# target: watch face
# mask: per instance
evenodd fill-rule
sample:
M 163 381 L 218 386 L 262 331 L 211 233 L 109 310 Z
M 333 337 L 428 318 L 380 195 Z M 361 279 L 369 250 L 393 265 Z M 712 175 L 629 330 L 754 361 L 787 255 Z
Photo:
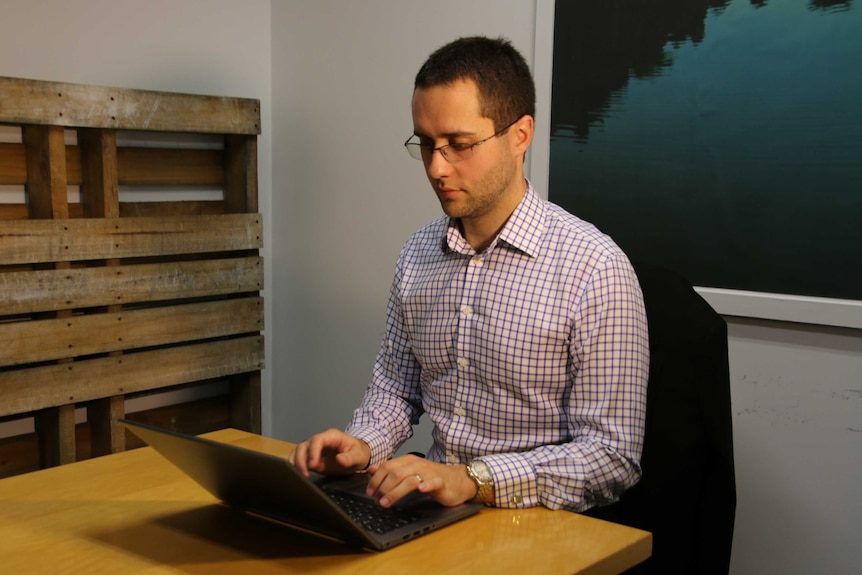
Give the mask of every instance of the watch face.
M 478 460 L 474 460 L 470 465 L 471 470 L 475 474 L 477 478 L 483 482 L 493 482 L 493 476 L 489 466 L 484 461 Z
M 494 500 L 494 485 L 493 476 L 490 468 L 484 461 L 474 460 L 467 468 L 468 474 L 477 486 L 477 492 L 473 501 L 486 504 L 491 504 Z

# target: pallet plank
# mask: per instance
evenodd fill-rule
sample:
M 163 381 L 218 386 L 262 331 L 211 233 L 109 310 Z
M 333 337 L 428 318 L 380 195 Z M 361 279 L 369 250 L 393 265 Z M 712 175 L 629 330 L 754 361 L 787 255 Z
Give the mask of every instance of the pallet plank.
M 90 402 L 87 406 L 87 419 L 90 424 L 91 441 L 90 450 L 92 456 L 100 456 L 125 450 L 125 432 L 123 426 L 117 421 L 125 415 L 125 400 L 123 395 L 115 395 Z
M 26 153 L 24 145 L 15 143 L 0 143 L 0 184 L 5 185 L 23 185 L 27 183 Z
M 263 260 L 259 257 L 188 261 L 61 270 L 24 271 L 0 273 L 0 294 L 5 294 L 0 300 L 0 316 L 75 308 L 88 308 L 121 303 L 125 304 L 254 292 L 263 290 Z
M 68 207 L 64 134 L 63 129 L 56 126 L 24 126 L 24 141 L 26 152 L 26 161 L 30 214 L 32 218 L 47 219 L 68 218 Z
M 252 137 L 236 135 L 228 135 L 225 142 L 225 211 L 231 213 L 258 212 L 257 167 L 257 140 Z
M 150 185 L 173 186 L 204 185 L 222 187 L 225 182 L 225 171 L 224 154 L 223 150 L 167 148 L 142 148 L 120 147 L 116 149 L 117 163 L 117 183 L 121 185 Z M 26 154 L 24 144 L 0 143 L 0 185 L 27 185 Z M 69 185 L 81 185 L 83 180 L 81 163 L 83 156 L 81 146 L 65 146 L 66 180 Z M 97 130 L 101 133 L 114 132 L 106 130 Z
M 263 326 L 263 301 L 261 297 L 253 297 L 149 308 L 38 320 L 0 323 L 0 366 L 11 366 L 151 347 L 260 331 Z
M 15 220 L 0 222 L 0 265 L 105 259 L 260 249 L 262 245 L 262 227 L 260 214 L 225 214 L 219 215 L 96 219 L 36 220 Z
M 193 344 L 128 354 L 118 357 L 107 357 L 83 360 L 64 365 L 57 364 L 0 372 L 0 395 L 4 400 L 0 405 L 0 416 L 31 412 L 46 408 L 95 400 L 100 398 L 166 388 L 177 385 L 261 370 L 264 366 L 264 347 L 263 336 L 253 335 L 240 338 Z
M 116 131 L 112 130 L 81 129 L 78 136 L 81 143 L 80 150 L 80 170 L 81 178 L 79 183 L 82 187 L 82 203 L 84 216 L 90 218 L 119 218 L 118 160 L 117 155 Z
M 0 77 L 0 123 L 54 125 L 60 126 L 179 132 L 260 134 L 260 100 L 130 89 L 5 77 Z
M 171 186 L 198 185 L 223 186 L 225 179 L 224 152 L 219 150 L 138 148 L 118 148 L 119 184 L 124 185 L 158 185 Z
M 39 439 L 39 461 L 42 468 L 51 467 L 75 462 L 76 456 L 74 405 L 65 405 L 61 404 L 46 409 L 42 409 L 35 414 L 35 426 L 37 435 Z

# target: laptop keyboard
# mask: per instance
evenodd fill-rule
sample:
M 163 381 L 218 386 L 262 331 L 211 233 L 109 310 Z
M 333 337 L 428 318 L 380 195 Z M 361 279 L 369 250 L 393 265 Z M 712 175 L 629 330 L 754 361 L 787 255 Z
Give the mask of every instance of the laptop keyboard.
M 337 490 L 324 489 L 329 497 L 333 499 L 339 506 L 343 510 L 362 526 L 368 530 L 379 534 L 383 534 L 416 521 L 425 516 L 421 513 L 397 508 L 384 508 L 370 500 Z

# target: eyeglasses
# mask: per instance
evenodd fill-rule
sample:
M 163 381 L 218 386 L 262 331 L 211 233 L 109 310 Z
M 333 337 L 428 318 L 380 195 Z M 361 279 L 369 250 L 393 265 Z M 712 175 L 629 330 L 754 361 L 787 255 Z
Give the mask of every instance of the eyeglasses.
M 413 135 L 404 142 L 404 145 L 411 157 L 417 160 L 430 160 L 435 151 L 439 151 L 444 158 L 451 164 L 470 159 L 473 155 L 474 149 L 479 146 L 492 139 L 503 134 L 519 120 L 515 120 L 488 138 L 483 139 L 470 144 L 464 143 L 455 143 L 449 144 L 435 148 L 430 144 L 424 144 L 420 142 L 411 142 L 411 140 L 417 136 Z

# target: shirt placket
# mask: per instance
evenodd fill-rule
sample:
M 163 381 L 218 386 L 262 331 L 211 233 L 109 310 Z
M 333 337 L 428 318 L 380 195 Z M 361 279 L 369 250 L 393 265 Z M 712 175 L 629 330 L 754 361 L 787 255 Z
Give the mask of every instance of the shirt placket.
M 463 277 L 464 284 L 461 293 L 461 298 L 456 307 L 458 329 L 456 341 L 457 383 L 455 397 L 452 408 L 452 428 L 450 448 L 447 458 L 448 463 L 458 463 L 464 461 L 467 448 L 466 442 L 471 440 L 472 433 L 469 414 L 475 402 L 470 390 L 476 390 L 475 371 L 472 362 L 475 355 L 475 309 L 477 293 L 486 262 L 482 254 L 472 256 L 468 262 Z

